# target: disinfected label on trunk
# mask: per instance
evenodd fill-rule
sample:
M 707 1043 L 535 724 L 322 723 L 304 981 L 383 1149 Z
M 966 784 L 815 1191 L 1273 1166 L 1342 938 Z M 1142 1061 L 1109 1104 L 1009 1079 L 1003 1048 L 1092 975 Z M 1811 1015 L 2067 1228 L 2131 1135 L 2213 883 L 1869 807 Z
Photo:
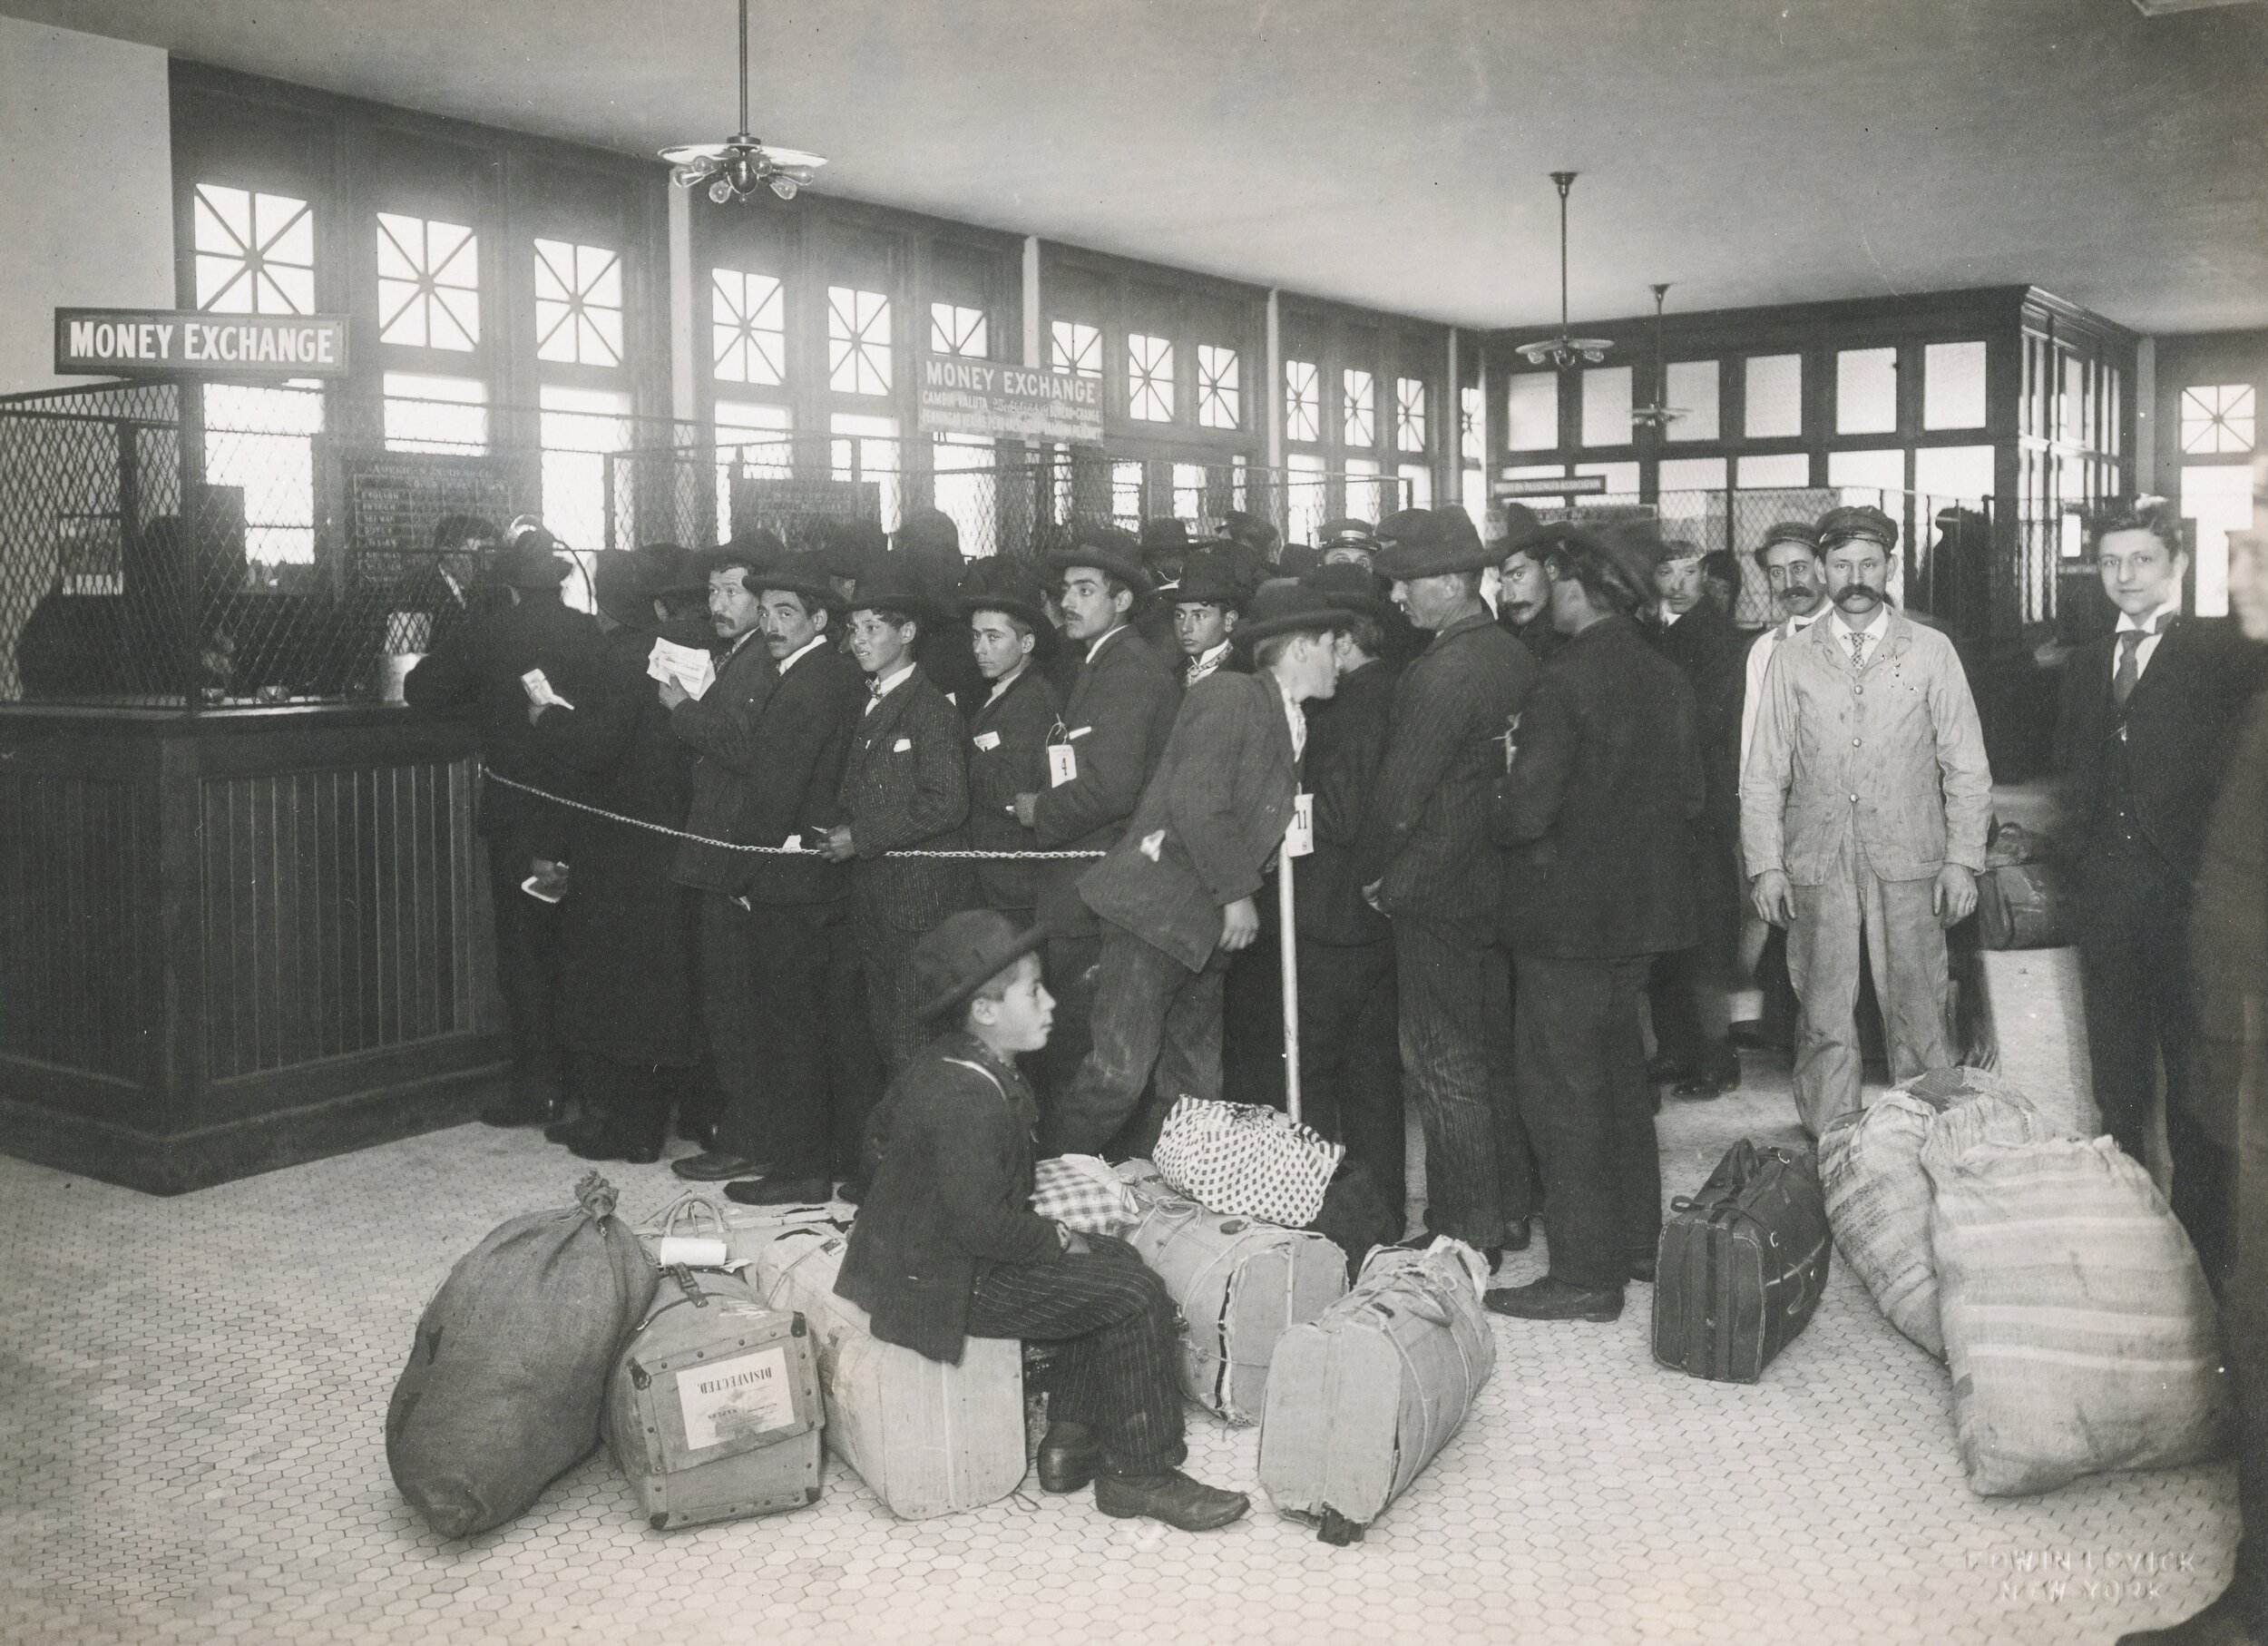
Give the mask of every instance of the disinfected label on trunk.
M 689 1450 L 699 1451 L 793 1426 L 795 1420 L 793 1389 L 786 1348 L 777 1347 L 676 1372 L 676 1386 Z

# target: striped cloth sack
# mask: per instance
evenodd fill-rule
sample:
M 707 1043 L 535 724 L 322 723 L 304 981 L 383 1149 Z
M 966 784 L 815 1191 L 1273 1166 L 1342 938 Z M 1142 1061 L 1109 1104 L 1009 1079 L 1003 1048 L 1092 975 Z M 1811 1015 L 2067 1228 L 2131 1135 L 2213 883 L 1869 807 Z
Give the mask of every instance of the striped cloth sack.
M 1931 1224 L 1943 1333 L 1954 1386 L 1959 1446 L 1970 1486 L 1983 1496 L 2044 1492 L 2088 1474 L 2187 1465 L 2216 1455 L 2225 1416 L 2214 1303 L 2188 1239 L 2146 1171 L 2108 1138 L 1979 1141 L 1957 1150 L 1934 1134 L 1921 1157 L 1936 1192 Z

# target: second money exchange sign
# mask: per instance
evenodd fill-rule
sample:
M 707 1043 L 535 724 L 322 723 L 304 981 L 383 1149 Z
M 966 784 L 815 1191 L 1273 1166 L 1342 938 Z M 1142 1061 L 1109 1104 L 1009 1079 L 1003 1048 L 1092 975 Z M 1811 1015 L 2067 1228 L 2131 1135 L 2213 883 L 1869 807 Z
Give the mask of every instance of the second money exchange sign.
M 1097 443 L 1104 437 L 1100 379 L 963 358 L 923 354 L 918 424 L 922 430 L 1005 437 L 1032 437 L 1054 442 Z

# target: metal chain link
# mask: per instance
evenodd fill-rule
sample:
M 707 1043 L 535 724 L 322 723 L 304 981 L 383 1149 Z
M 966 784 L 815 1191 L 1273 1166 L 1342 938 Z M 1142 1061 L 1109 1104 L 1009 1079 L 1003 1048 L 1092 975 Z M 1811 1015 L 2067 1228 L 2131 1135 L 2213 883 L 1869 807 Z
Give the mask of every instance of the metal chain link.
M 820 856 L 808 848 L 750 845 L 722 841 L 661 824 L 621 814 L 561 796 L 482 768 L 484 779 L 599 818 L 679 839 L 732 851 L 768 856 Z M 1039 851 L 898 848 L 879 854 L 883 857 L 1039 861 L 1096 859 L 1107 855 L 1099 849 Z

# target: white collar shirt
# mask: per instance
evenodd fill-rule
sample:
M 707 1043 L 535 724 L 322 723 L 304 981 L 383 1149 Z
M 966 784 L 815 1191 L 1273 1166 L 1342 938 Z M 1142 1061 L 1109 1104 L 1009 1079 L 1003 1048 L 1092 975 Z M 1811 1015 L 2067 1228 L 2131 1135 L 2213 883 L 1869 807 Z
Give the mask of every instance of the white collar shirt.
M 1833 620 L 1833 634 L 1840 648 L 1848 654 L 1853 651 L 1852 636 L 1862 635 L 1864 640 L 1853 659 L 1857 667 L 1863 668 L 1865 661 L 1887 632 L 1890 616 L 1887 603 L 1877 607 L 1874 617 L 1862 628 L 1854 628 L 1845 621 L 1840 610 L 1836 610 Z
M 826 642 L 826 635 L 822 632 L 796 651 L 779 661 L 777 666 L 779 673 L 783 675 L 802 658 L 820 649 Z
M 914 663 L 906 661 L 885 676 L 877 677 L 869 682 L 869 699 L 863 712 L 871 712 L 888 694 L 904 682 L 914 671 Z
M 1295 761 L 1303 758 L 1307 732 L 1307 727 L 1302 705 L 1293 696 L 1279 679 L 1276 683 L 1285 710 Z
M 1231 651 L 1231 642 L 1224 641 L 1209 650 L 1189 660 L 1186 668 L 1186 683 L 1191 685 L 1218 671 L 1228 658 Z
M 2140 632 L 2146 636 L 2135 646 L 2135 671 L 2137 681 L 2146 671 L 2161 639 L 2164 627 L 2179 613 L 2179 601 L 2177 596 L 2139 620 L 2122 612 L 2115 632 Z M 2115 642 L 2112 651 L 2111 666 L 2115 681 L 2123 643 Z

